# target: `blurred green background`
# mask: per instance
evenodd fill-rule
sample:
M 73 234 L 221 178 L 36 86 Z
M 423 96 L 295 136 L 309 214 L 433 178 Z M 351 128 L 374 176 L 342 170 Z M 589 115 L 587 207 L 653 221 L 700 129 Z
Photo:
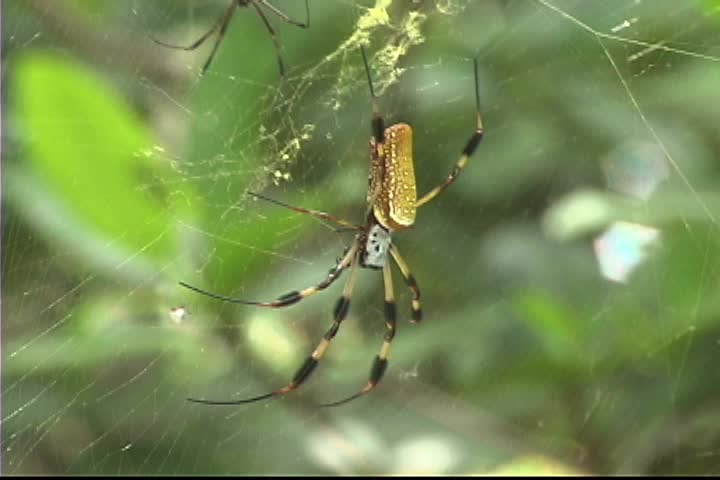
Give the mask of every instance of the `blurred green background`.
M 602 473 L 720 474 L 720 303 L 717 293 L 720 276 L 720 163 L 720 5 L 717 1 L 443 0 L 310 0 L 311 27 L 303 31 L 267 14 L 277 33 L 288 75 L 280 79 L 272 41 L 253 9 L 239 9 L 207 75 L 198 76 L 211 44 L 193 52 L 164 49 L 150 39 L 188 45 L 223 13 L 227 1 L 10 0 L 3 2 L 2 472 L 18 474 L 181 474 Z M 371 108 L 358 45 L 365 43 L 386 121 L 413 124 L 419 193 L 424 193 L 445 178 L 474 128 L 473 56 L 478 59 L 485 139 L 455 185 L 419 212 L 416 227 L 394 237 L 421 286 L 425 319 L 421 325 L 408 325 L 410 296 L 395 271 L 400 322 L 387 375 L 373 393 L 337 409 L 319 409 L 316 404 L 341 398 L 362 387 L 384 334 L 381 273 L 361 270 L 349 315 L 319 368 L 300 390 L 279 400 L 234 407 L 191 405 L 185 397 L 235 400 L 283 387 L 328 327 L 341 283 L 290 308 L 271 311 L 221 303 L 177 286 L 180 280 L 223 294 L 264 301 L 319 282 L 352 238 L 318 221 L 245 196 L 249 190 L 360 222 L 365 208 Z M 600 271 L 594 240 L 618 220 L 655 229 L 659 240 L 642 250 L 647 256 L 625 282 L 610 281 Z M 304 6 L 299 0 L 270 2 L 295 19 L 303 20 Z M 650 185 L 643 196 L 629 194 L 636 184 Z

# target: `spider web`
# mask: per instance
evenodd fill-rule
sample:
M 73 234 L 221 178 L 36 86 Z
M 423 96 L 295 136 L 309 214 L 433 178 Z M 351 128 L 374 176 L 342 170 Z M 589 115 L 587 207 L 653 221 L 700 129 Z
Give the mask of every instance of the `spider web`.
M 3 2 L 3 156 L 2 467 L 4 473 L 103 474 L 652 473 L 716 473 L 720 471 L 716 377 L 720 251 L 716 181 L 720 6 L 716 2 L 531 0 L 310 1 L 311 26 L 305 31 L 268 16 L 278 35 L 287 72 L 281 80 L 271 39 L 253 9 L 238 9 L 209 72 L 198 75 L 211 45 L 191 52 L 162 50 L 149 37 L 185 45 L 202 34 L 225 8 L 225 1 L 27 2 Z M 320 282 L 353 237 L 325 223 L 249 197 L 248 190 L 361 223 L 365 209 L 371 108 L 359 47 L 367 48 L 376 93 L 387 124 L 403 121 L 413 125 L 419 194 L 445 179 L 474 128 L 473 57 L 478 58 L 481 107 L 487 135 L 456 184 L 420 211 L 416 227 L 393 237 L 423 289 L 424 322 L 408 326 L 410 294 L 394 272 L 399 322 L 387 376 L 373 393 L 336 410 L 316 406 L 361 389 L 384 334 L 381 274 L 360 270 L 349 316 L 316 372 L 300 390 L 280 400 L 234 407 L 211 407 L 187 403 L 186 397 L 228 400 L 255 396 L 284 386 L 326 330 L 342 282 L 288 309 L 265 310 L 214 301 L 177 286 L 179 280 L 222 294 L 262 301 Z M 617 224 L 648 228 L 658 240 L 622 283 L 603 278 L 593 246 Z M 272 4 L 302 22 L 303 2 L 277 0 Z

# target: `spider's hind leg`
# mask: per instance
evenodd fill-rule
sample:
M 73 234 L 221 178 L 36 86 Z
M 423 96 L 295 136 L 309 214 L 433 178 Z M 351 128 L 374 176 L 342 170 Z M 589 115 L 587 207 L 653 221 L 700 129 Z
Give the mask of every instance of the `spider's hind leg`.
M 416 281 L 408 265 L 394 245 L 390 245 L 390 252 L 394 260 L 400 269 L 406 284 L 412 293 L 413 297 L 411 305 L 411 323 L 417 323 L 422 320 L 422 310 L 420 300 L 421 293 Z
M 382 346 L 378 355 L 374 358 L 367 385 L 362 390 L 351 396 L 342 400 L 320 405 L 326 407 L 338 406 L 349 402 L 367 393 L 377 386 L 381 380 L 388 366 L 388 359 L 391 343 L 395 336 L 396 330 L 396 309 L 390 264 L 386 263 L 383 267 L 383 278 L 385 293 L 384 314 L 387 331 Z
M 357 256 L 354 255 L 351 261 L 350 271 L 350 275 L 344 287 L 342 295 L 336 304 L 333 314 L 333 323 L 311 354 L 296 372 L 289 384 L 282 388 L 266 394 L 246 399 L 230 401 L 215 401 L 192 399 L 188 399 L 190 402 L 214 405 L 235 405 L 249 403 L 284 395 L 296 389 L 307 380 L 315 369 L 327 350 L 331 342 L 337 333 L 342 322 L 347 316 L 349 310 L 351 297 L 354 286 L 357 270 Z M 354 254 L 356 251 L 356 247 L 350 250 Z

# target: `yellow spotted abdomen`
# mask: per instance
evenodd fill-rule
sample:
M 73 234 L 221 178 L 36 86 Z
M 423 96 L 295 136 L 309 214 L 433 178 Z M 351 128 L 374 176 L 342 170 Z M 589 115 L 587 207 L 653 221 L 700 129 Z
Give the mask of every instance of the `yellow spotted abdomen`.
M 374 195 L 373 212 L 376 218 L 381 225 L 392 230 L 399 230 L 408 228 L 414 224 L 416 213 L 416 204 L 417 196 L 414 169 L 412 128 L 408 124 L 400 123 L 386 128 L 384 132 L 385 142 L 379 146 L 371 139 L 371 147 L 372 159 L 369 195 Z

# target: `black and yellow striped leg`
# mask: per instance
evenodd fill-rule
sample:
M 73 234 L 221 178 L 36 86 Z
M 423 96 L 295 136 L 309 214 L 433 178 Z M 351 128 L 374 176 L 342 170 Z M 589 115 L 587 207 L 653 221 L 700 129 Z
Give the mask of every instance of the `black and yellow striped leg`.
M 180 285 L 196 292 L 225 302 L 232 303 L 263 307 L 280 308 L 292 305 L 312 295 L 325 289 L 336 281 L 351 262 L 357 251 L 357 242 L 353 242 L 353 244 L 339 261 L 337 265 L 332 269 L 324 280 L 318 284 L 301 290 L 296 290 L 285 294 L 270 302 L 264 302 L 250 301 L 233 298 L 209 292 L 183 282 L 179 282 Z
M 416 281 L 410 270 L 408 265 L 402 257 L 396 247 L 391 244 L 390 248 L 390 252 L 394 260 L 400 269 L 406 283 L 413 295 L 411 306 L 411 323 L 419 323 L 422 319 L 422 312 L 420 300 L 421 294 Z
M 358 262 L 357 255 L 352 258 L 349 277 L 346 283 L 342 294 L 335 307 L 333 314 L 333 323 L 309 357 L 304 362 L 295 374 L 289 384 L 282 388 L 266 394 L 246 399 L 230 401 L 213 401 L 193 399 L 189 398 L 188 400 L 195 403 L 214 405 L 235 405 L 255 402 L 273 397 L 284 395 L 296 389 L 309 378 L 328 348 L 332 340 L 339 330 L 340 325 L 347 315 L 349 311 L 351 297 L 355 282 Z M 354 247 L 351 251 L 357 251 Z
M 467 163 L 468 159 L 472 156 L 482 139 L 484 131 L 480 112 L 479 101 L 478 72 L 477 62 L 474 58 L 475 97 L 476 99 L 476 114 L 477 120 L 476 127 L 476 131 L 468 141 L 464 149 L 460 158 L 456 163 L 452 171 L 443 183 L 436 187 L 416 201 L 416 206 L 418 208 L 432 200 L 440 194 L 455 181 L 460 174 Z
M 367 385 L 361 390 L 355 394 L 342 400 L 320 405 L 326 407 L 338 406 L 349 402 L 369 392 L 379 384 L 388 366 L 388 359 L 391 343 L 395 336 L 396 330 L 396 309 L 390 264 L 386 263 L 383 268 L 383 275 L 385 291 L 385 296 L 384 311 L 387 330 L 380 352 L 374 359 L 368 381 Z

